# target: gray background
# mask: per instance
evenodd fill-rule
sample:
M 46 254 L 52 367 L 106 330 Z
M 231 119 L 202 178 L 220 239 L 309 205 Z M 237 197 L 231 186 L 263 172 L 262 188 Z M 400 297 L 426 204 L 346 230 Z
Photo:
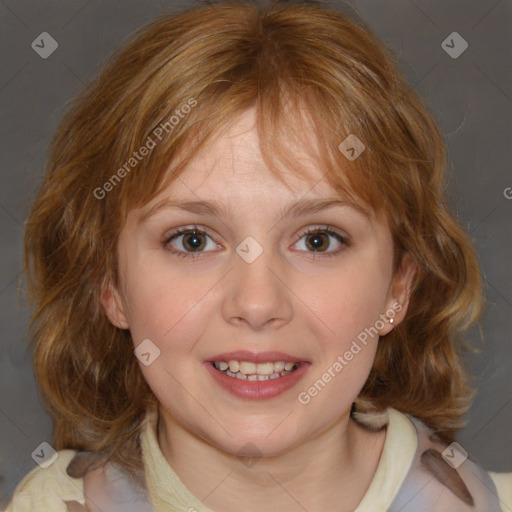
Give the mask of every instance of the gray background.
M 450 163 L 449 190 L 452 206 L 475 241 L 485 279 L 485 287 L 488 304 L 483 323 L 483 341 L 475 328 L 468 333 L 467 339 L 483 351 L 480 357 L 467 357 L 471 368 L 477 376 L 478 394 L 468 417 L 469 425 L 459 434 L 458 441 L 486 469 L 512 472 L 512 348 L 510 336 L 512 329 L 511 231 L 512 201 L 504 196 L 508 187 L 512 187 L 511 156 L 512 108 L 511 52 L 512 0 L 424 0 L 361 0 L 350 2 L 381 38 L 399 54 L 402 71 L 421 96 L 425 98 L 446 136 Z M 29 205 L 40 180 L 48 144 L 69 99 L 76 95 L 97 70 L 99 65 L 130 33 L 162 12 L 187 3 L 129 0 L 117 1 L 81 0 L 1 0 L 0 5 L 0 64 L 0 137 L 2 148 L 0 155 L 0 324 L 2 328 L 0 345 L 0 504 L 5 506 L 18 482 L 36 465 L 30 454 L 43 441 L 51 441 L 52 426 L 38 399 L 25 332 L 28 319 L 28 310 L 19 306 L 18 289 L 20 283 L 22 231 Z M 42 59 L 30 46 L 42 32 L 49 32 L 60 46 L 48 59 Z M 468 49 L 457 59 L 451 58 L 440 45 L 455 30 L 469 43 Z

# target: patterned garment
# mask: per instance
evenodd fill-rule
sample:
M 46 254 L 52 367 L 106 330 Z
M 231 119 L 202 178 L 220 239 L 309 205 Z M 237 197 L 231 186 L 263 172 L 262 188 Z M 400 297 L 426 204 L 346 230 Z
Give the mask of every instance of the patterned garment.
M 445 447 L 433 433 L 430 429 L 414 417 L 408 416 L 416 428 L 418 439 L 418 447 L 410 469 L 397 495 L 387 512 L 500 512 L 500 508 L 497 489 L 489 474 L 468 458 L 462 461 L 457 461 L 457 450 L 448 448 L 445 452 Z
M 430 429 L 414 417 L 408 416 L 415 428 L 418 439 L 418 446 L 411 466 L 394 500 L 386 512 L 500 512 L 499 500 L 497 490 L 489 474 L 468 458 L 461 461 L 459 453 L 449 448 L 445 452 L 445 447 Z M 69 512 L 156 512 L 152 504 L 147 489 L 135 481 L 121 468 L 109 463 L 103 465 L 96 455 L 88 452 L 78 452 L 67 467 L 67 474 L 74 478 L 84 478 L 84 493 L 89 504 L 84 507 L 77 502 L 66 502 Z

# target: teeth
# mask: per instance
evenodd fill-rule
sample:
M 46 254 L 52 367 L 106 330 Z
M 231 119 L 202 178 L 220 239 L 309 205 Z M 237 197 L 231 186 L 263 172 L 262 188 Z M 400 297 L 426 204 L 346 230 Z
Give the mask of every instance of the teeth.
M 245 375 L 253 374 L 255 373 L 259 373 L 261 372 L 256 372 L 256 364 L 251 362 L 240 362 L 239 365 L 239 372 Z
M 285 363 L 281 361 L 279 362 L 274 362 L 273 364 L 273 368 L 275 372 L 280 372 L 284 370 L 286 365 L 287 364 L 291 364 L 293 365 L 295 363 Z
M 228 376 L 237 378 L 241 380 L 258 381 L 270 380 L 285 376 L 291 373 L 293 369 L 298 367 L 301 363 L 294 363 L 281 361 L 260 363 L 257 364 L 252 362 L 232 360 L 228 362 L 222 361 L 214 363 L 215 368 L 227 374 Z
M 276 372 L 275 371 L 274 369 L 274 365 L 271 361 L 267 363 L 261 363 L 257 365 L 257 369 L 256 373 L 260 375 L 271 375 Z

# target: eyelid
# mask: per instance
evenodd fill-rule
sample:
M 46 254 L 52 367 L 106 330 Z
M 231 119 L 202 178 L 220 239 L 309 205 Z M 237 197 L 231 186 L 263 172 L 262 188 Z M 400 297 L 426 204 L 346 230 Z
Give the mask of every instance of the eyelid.
M 163 243 L 165 244 L 170 242 L 172 238 L 178 235 L 193 231 L 204 232 L 213 239 L 211 232 L 208 227 L 198 224 L 194 224 L 192 225 L 188 225 L 177 228 L 171 230 L 166 232 L 163 237 Z
M 326 233 L 330 236 L 336 238 L 341 247 L 336 250 L 324 251 L 298 251 L 301 253 L 306 253 L 310 255 L 309 257 L 313 259 L 334 257 L 338 255 L 346 248 L 352 245 L 351 237 L 333 226 L 327 225 L 313 225 L 301 230 L 297 236 L 298 240 L 292 245 L 294 245 L 301 241 L 304 236 L 315 233 Z
M 350 243 L 351 238 L 347 233 L 340 229 L 330 225 L 326 224 L 316 224 L 318 225 L 313 225 L 303 229 L 299 232 L 297 236 L 299 240 L 305 235 L 310 233 L 319 232 L 327 232 L 331 234 L 339 236 L 342 239 L 347 243 Z
M 175 249 L 170 244 L 173 239 L 186 234 L 196 231 L 200 233 L 203 233 L 209 237 L 216 245 L 220 245 L 214 240 L 214 237 L 209 233 L 209 229 L 204 226 L 195 224 L 192 226 L 185 226 L 172 230 L 164 235 L 164 239 L 162 243 L 163 248 L 175 256 L 186 261 L 194 261 L 203 258 L 205 254 L 212 251 L 187 252 Z

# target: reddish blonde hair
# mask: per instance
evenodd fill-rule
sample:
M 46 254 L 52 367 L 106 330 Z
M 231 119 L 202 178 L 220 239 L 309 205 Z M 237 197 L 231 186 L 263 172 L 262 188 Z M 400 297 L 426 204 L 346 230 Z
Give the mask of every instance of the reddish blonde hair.
M 390 406 L 419 418 L 449 440 L 460 426 L 473 396 L 460 354 L 465 347 L 459 334 L 479 316 L 482 301 L 480 275 L 471 245 L 446 205 L 444 177 L 445 163 L 444 144 L 438 128 L 422 102 L 402 78 L 393 59 L 363 22 L 316 2 L 257 4 L 248 0 L 193 7 L 165 15 L 143 29 L 111 58 L 97 78 L 73 101 L 53 138 L 45 175 L 26 224 L 24 264 L 35 309 L 32 319 L 35 373 L 45 404 L 55 423 L 54 447 L 95 451 L 130 468 L 142 467 L 138 437 L 145 410 L 157 402 L 140 371 L 129 332 L 113 327 L 101 306 L 101 292 L 108 281 L 118 285 L 116 253 L 118 237 L 130 209 L 143 205 L 179 176 L 190 160 L 247 109 L 255 107 L 263 156 L 281 181 L 280 166 L 303 173 L 290 148 L 291 139 L 306 144 L 296 127 L 312 121 L 318 136 L 318 159 L 329 183 L 341 193 L 386 214 L 394 241 L 396 271 L 407 252 L 418 265 L 407 318 L 379 343 L 373 368 L 360 396 L 361 402 L 374 404 L 379 410 Z M 197 102 L 133 169 L 124 173 L 117 171 L 181 106 Z M 350 134 L 355 134 L 367 147 L 360 157 L 350 163 L 337 147 Z M 116 172 L 123 180 L 111 180 Z

